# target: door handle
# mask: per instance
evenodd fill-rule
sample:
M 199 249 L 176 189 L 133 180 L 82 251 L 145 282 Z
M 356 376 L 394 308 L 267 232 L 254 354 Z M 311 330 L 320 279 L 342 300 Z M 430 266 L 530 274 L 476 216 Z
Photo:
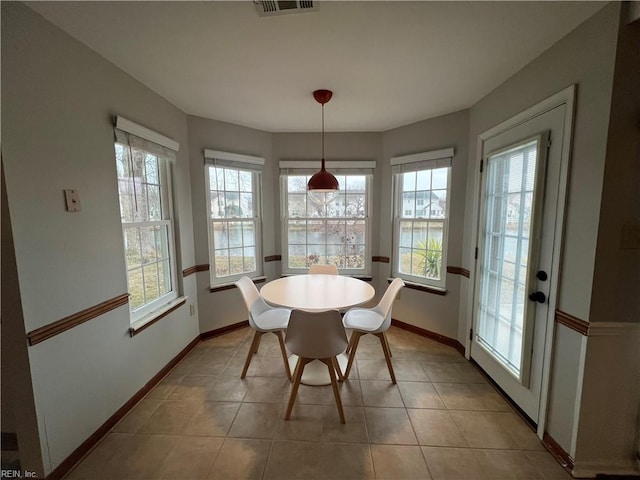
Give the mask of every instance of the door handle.
M 541 270 L 537 272 L 536 277 L 538 280 L 542 281 L 546 281 L 548 277 L 547 273 L 545 271 Z
M 529 295 L 529 299 L 532 301 L 540 303 L 545 303 L 546 299 L 546 295 L 542 292 L 541 291 L 537 291 L 530 294 Z

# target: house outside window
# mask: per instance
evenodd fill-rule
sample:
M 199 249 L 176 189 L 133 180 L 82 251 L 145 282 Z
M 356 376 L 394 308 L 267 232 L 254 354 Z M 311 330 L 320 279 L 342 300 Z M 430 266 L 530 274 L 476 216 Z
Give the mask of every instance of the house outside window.
M 441 150 L 391 158 L 394 187 L 394 240 L 393 275 L 418 284 L 444 289 L 446 285 L 446 264 L 448 233 L 448 217 L 453 149 Z
M 340 188 L 335 199 L 326 205 L 315 202 L 312 196 L 307 191 L 307 182 L 316 170 L 307 166 L 309 162 L 281 161 L 281 213 L 283 229 L 282 238 L 282 271 L 287 274 L 306 273 L 311 264 L 336 264 L 341 274 L 362 275 L 371 275 L 371 257 L 370 250 L 371 184 L 375 162 L 366 161 L 350 162 L 327 162 L 327 169 L 338 178 Z M 342 167 L 337 169 L 336 163 Z
M 131 322 L 135 323 L 177 298 L 177 287 L 171 183 L 171 165 L 178 147 L 176 142 L 125 119 L 117 117 L 116 129 L 115 154 L 124 249 L 131 316 Z M 172 148 L 154 142 L 159 141 Z
M 205 154 L 205 170 L 209 240 L 210 272 L 210 284 L 214 286 L 234 282 L 244 275 L 254 278 L 262 275 L 261 217 L 260 194 L 261 174 L 264 158 L 206 149 Z

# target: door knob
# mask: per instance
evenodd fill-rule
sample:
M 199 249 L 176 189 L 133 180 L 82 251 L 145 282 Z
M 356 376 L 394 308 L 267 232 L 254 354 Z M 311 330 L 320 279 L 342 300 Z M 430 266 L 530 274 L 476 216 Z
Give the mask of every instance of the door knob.
M 547 273 L 545 271 L 541 270 L 537 272 L 536 276 L 538 280 L 542 281 L 546 281 L 548 277 Z
M 546 299 L 546 295 L 542 292 L 540 291 L 530 293 L 529 298 L 532 302 L 533 301 L 540 303 L 545 303 Z

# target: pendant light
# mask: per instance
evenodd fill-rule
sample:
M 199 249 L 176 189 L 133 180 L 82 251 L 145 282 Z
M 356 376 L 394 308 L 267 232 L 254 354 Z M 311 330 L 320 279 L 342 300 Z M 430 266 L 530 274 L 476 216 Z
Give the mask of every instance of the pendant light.
M 324 148 L 324 106 L 332 97 L 332 91 L 321 89 L 313 92 L 314 99 L 322 105 L 322 151 L 321 170 L 313 175 L 308 182 L 307 189 L 312 200 L 317 203 L 326 204 L 332 201 L 337 195 L 339 188 L 339 183 L 335 176 L 328 172 L 325 167 Z

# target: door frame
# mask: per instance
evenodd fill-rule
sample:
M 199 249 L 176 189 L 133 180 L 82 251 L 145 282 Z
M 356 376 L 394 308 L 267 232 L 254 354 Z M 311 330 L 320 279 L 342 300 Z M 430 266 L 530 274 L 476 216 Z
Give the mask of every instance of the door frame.
M 470 360 L 471 338 L 475 300 L 477 260 L 474 253 L 479 241 L 481 176 L 480 172 L 484 143 L 491 138 L 528 121 L 561 105 L 565 105 L 565 112 L 562 139 L 550 139 L 554 142 L 561 142 L 561 159 L 555 231 L 553 246 L 554 252 L 552 265 L 548 299 L 549 307 L 546 322 L 541 387 L 540 409 L 536 435 L 542 440 L 546 424 L 553 345 L 555 318 L 562 246 L 563 232 L 570 164 L 576 89 L 576 85 L 572 85 L 478 135 L 475 160 L 473 164 L 474 180 L 474 189 L 472 202 L 472 216 L 470 271 L 469 286 L 467 298 L 467 319 L 465 345 L 465 357 Z

